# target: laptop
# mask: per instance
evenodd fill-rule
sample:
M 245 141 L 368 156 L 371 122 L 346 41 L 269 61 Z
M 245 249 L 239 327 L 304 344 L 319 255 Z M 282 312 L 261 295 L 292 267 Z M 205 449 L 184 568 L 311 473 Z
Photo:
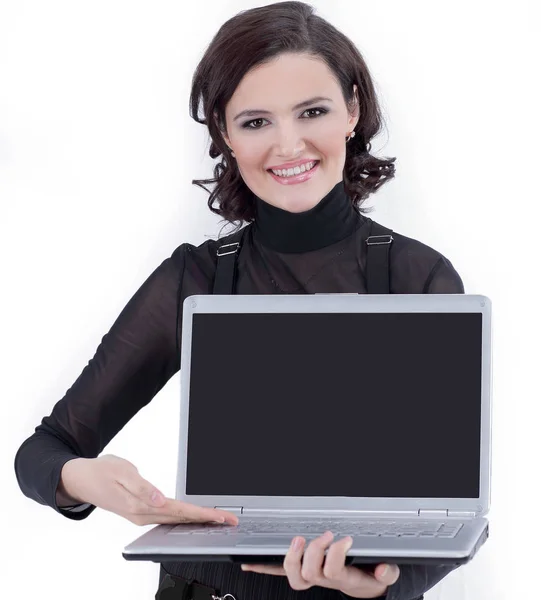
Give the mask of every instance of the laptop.
M 192 295 L 183 302 L 180 426 L 176 498 L 200 506 L 222 508 L 239 516 L 239 525 L 201 524 L 156 525 L 122 550 L 126 560 L 173 561 L 222 561 L 244 563 L 281 563 L 294 537 L 301 534 L 308 542 L 330 529 L 336 541 L 348 535 L 354 539 L 345 564 L 364 563 L 462 564 L 470 561 L 488 537 L 487 513 L 490 501 L 491 413 L 491 300 L 485 296 L 461 294 L 306 294 L 298 295 Z

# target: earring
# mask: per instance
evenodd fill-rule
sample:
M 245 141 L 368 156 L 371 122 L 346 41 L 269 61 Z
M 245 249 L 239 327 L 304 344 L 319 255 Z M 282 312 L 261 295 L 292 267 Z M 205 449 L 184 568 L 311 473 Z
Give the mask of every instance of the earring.
M 350 141 L 351 138 L 355 137 L 355 131 L 352 131 L 349 137 L 347 138 L 346 139 L 346 143 Z
M 227 148 L 231 151 L 232 158 L 233 157 L 235 157 L 235 155 L 233 151 L 232 151 L 230 147 Z

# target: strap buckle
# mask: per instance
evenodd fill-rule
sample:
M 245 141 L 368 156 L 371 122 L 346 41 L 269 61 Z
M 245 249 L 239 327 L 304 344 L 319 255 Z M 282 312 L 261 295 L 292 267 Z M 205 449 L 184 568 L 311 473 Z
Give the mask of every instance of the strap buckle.
M 374 236 L 369 236 L 366 240 L 366 244 L 369 245 L 375 245 L 390 244 L 393 240 L 394 238 L 390 235 L 378 235 Z M 387 240 L 385 241 L 369 241 L 377 238 L 384 238 Z
M 240 245 L 240 243 L 238 242 L 233 242 L 235 243 L 226 244 L 219 247 L 217 251 L 217 256 L 223 256 L 228 254 L 232 254 L 237 252 Z M 227 248 L 232 246 L 236 246 L 235 250 L 231 250 L 226 252 L 220 252 L 222 249 Z

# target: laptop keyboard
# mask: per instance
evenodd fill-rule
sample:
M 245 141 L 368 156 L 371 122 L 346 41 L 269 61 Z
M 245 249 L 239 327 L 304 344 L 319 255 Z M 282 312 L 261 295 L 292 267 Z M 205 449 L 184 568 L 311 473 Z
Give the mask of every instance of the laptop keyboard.
M 311 520 L 304 521 L 268 520 L 259 519 L 255 520 L 240 519 L 239 526 L 203 524 L 183 524 L 175 526 L 168 534 L 216 535 L 214 534 L 229 535 L 294 536 L 298 535 L 302 536 L 317 537 L 329 530 L 337 537 L 351 536 L 356 537 L 392 537 L 427 538 L 454 538 L 462 528 L 463 523 L 452 521 L 399 521 L 385 520 L 381 521 Z

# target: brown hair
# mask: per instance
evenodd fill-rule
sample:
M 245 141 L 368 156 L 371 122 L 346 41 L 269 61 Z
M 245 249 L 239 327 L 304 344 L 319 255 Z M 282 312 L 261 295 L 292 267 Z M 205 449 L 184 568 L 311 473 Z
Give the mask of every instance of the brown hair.
M 360 212 L 370 212 L 360 208 L 365 199 L 387 181 L 394 177 L 396 158 L 382 159 L 370 155 L 370 141 L 381 129 L 382 117 L 369 71 L 359 51 L 348 38 L 325 20 L 314 14 L 313 6 L 297 1 L 285 1 L 243 11 L 223 24 L 209 45 L 194 73 L 190 98 L 190 115 L 196 122 L 207 125 L 212 139 L 209 151 L 211 159 L 223 155 L 223 160 L 214 166 L 214 178 L 191 181 L 211 194 L 207 203 L 211 211 L 232 223 L 240 221 L 237 230 L 241 228 L 243 221 L 252 222 L 255 217 L 253 193 L 244 182 L 221 132 L 226 132 L 225 107 L 245 74 L 254 67 L 267 63 L 279 55 L 287 53 L 303 53 L 323 60 L 338 80 L 345 101 L 351 112 L 354 105 L 353 84 L 357 84 L 359 99 L 359 120 L 355 129 L 356 135 L 346 145 L 346 156 L 343 174 L 346 192 Z M 203 184 L 217 184 L 211 193 Z M 202 102 L 204 116 L 200 119 L 197 113 Z M 216 200 L 219 208 L 212 207 Z

